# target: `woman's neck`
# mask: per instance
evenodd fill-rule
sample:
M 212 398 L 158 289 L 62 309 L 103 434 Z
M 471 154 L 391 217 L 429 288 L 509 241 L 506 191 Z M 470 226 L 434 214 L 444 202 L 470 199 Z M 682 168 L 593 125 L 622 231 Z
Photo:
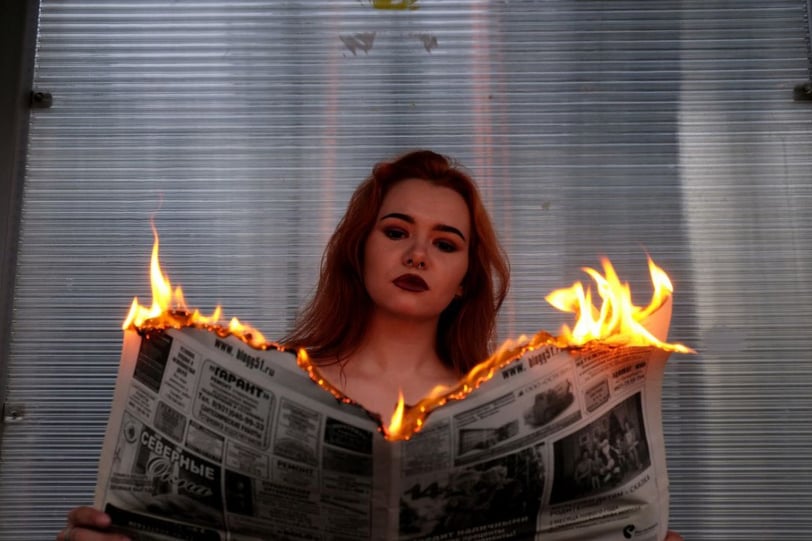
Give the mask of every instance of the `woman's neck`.
M 403 394 L 406 403 L 413 404 L 427 395 L 439 385 L 451 387 L 458 381 L 459 374 L 442 362 L 436 351 L 436 322 L 404 320 L 377 316 L 371 320 L 362 343 L 338 364 L 326 363 L 319 367 L 320 374 L 349 397 L 369 410 L 380 414 L 387 425 L 396 405 L 399 393 Z
M 351 356 L 354 362 L 359 364 L 358 368 L 363 368 L 365 372 L 394 375 L 398 373 L 420 373 L 426 368 L 433 369 L 438 365 L 443 366 L 443 362 L 439 357 L 436 350 L 437 324 L 436 320 L 411 320 L 392 317 L 376 313 L 370 320 L 363 340 Z

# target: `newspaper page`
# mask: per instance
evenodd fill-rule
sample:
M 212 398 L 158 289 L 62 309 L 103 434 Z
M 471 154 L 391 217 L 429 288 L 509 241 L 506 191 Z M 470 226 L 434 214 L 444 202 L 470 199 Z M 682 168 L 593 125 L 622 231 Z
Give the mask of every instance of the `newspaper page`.
M 377 431 L 378 424 L 359 406 L 341 403 L 311 381 L 290 352 L 256 350 L 237 339 L 193 328 L 143 333 L 126 331 L 114 400 L 101 457 L 95 504 L 111 515 L 116 528 L 136 539 L 235 540 L 283 539 L 300 540 L 328 539 L 332 540 L 385 538 L 383 522 L 390 519 L 377 507 L 388 498 L 373 491 L 373 455 L 385 463 L 389 445 Z
M 664 355 L 652 348 L 599 348 L 578 354 L 549 346 L 532 352 L 502 369 L 473 396 L 435 411 L 423 430 L 402 446 L 399 539 L 414 541 L 534 539 L 554 540 L 663 540 L 667 527 L 667 479 L 657 454 L 663 452 L 657 414 L 646 407 L 660 399 L 659 392 L 646 383 L 662 375 Z
M 668 521 L 668 486 L 660 415 L 661 383 L 667 352 L 651 347 L 594 347 L 564 351 L 550 345 L 526 353 L 503 368 L 464 400 L 449 403 L 431 413 L 423 429 L 407 441 L 389 442 L 381 435 L 379 421 L 357 405 L 340 402 L 310 379 L 291 352 L 255 350 L 238 339 L 195 328 L 126 333 L 112 410 L 100 462 L 95 505 L 111 515 L 116 528 L 139 540 L 236 540 L 443 540 L 574 539 L 662 541 Z M 671 305 L 659 311 L 659 336 L 666 337 Z
M 551 345 L 528 352 L 506 366 L 464 400 L 453 402 L 433 412 L 423 430 L 403 444 L 400 455 L 400 517 L 398 539 L 413 541 L 485 540 L 617 540 L 662 541 L 668 530 L 668 485 L 662 429 L 661 404 L 662 378 L 669 353 L 653 347 L 614 347 L 598 344 L 588 348 L 561 350 Z M 670 299 L 647 320 L 646 328 L 660 340 L 666 340 L 671 316 Z
M 661 384 L 668 352 L 653 347 L 611 347 L 600 344 L 582 349 L 562 350 L 551 345 L 528 352 L 496 373 L 494 377 L 462 401 L 451 403 L 432 413 L 424 429 L 403 445 L 399 456 L 401 476 L 399 539 L 412 541 L 481 540 L 621 540 L 660 541 L 666 537 L 668 522 L 668 486 L 661 416 Z M 648 330 L 660 340 L 666 340 L 671 313 L 670 299 L 645 323 Z

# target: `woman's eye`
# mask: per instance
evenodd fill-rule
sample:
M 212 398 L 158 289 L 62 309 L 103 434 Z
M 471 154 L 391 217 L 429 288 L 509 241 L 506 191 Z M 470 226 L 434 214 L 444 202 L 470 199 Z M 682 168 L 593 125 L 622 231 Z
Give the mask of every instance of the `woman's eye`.
M 388 228 L 384 230 L 384 234 L 389 238 L 395 240 L 402 239 L 406 237 L 406 233 L 404 230 L 397 228 Z
M 449 253 L 457 251 L 457 245 L 452 242 L 444 240 L 439 240 L 434 243 L 441 251 Z

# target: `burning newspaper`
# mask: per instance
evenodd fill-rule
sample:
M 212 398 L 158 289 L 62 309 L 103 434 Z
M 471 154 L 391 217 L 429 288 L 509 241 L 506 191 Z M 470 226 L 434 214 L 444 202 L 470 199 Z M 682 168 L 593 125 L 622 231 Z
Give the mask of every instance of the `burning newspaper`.
M 472 370 L 454 389 L 441 389 L 407 409 L 401 404 L 389 427 L 324 381 L 303 351 L 285 351 L 237 321 L 219 326 L 219 308 L 209 318 L 186 309 L 180 289 L 173 291 L 157 262 L 157 234 L 152 263 L 153 308 L 143 308 L 135 301 L 127 321 L 115 395 L 100 463 L 95 504 L 111 515 L 117 528 L 141 540 L 479 540 L 542 539 L 663 540 L 668 524 L 668 485 L 660 410 L 662 374 L 670 351 L 691 351 L 683 345 L 665 343 L 671 314 L 670 287 L 666 274 L 650 263 L 656 295 L 645 310 L 631 305 L 631 294 L 605 261 L 604 275 L 589 269 L 604 303 L 598 309 L 580 284 L 551 294 L 548 300 L 561 309 L 578 313 L 580 321 L 557 338 L 543 332 L 530 339 L 507 345 Z

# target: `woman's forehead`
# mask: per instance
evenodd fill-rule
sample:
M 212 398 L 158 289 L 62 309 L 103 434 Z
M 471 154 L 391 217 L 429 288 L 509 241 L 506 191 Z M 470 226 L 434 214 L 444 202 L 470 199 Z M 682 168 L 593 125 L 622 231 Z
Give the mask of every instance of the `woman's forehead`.
M 450 188 L 419 179 L 407 179 L 397 183 L 390 188 L 383 200 L 379 214 L 379 218 L 392 213 L 405 214 L 417 220 L 451 225 L 466 232 L 470 231 L 470 213 L 466 202 L 462 195 Z

